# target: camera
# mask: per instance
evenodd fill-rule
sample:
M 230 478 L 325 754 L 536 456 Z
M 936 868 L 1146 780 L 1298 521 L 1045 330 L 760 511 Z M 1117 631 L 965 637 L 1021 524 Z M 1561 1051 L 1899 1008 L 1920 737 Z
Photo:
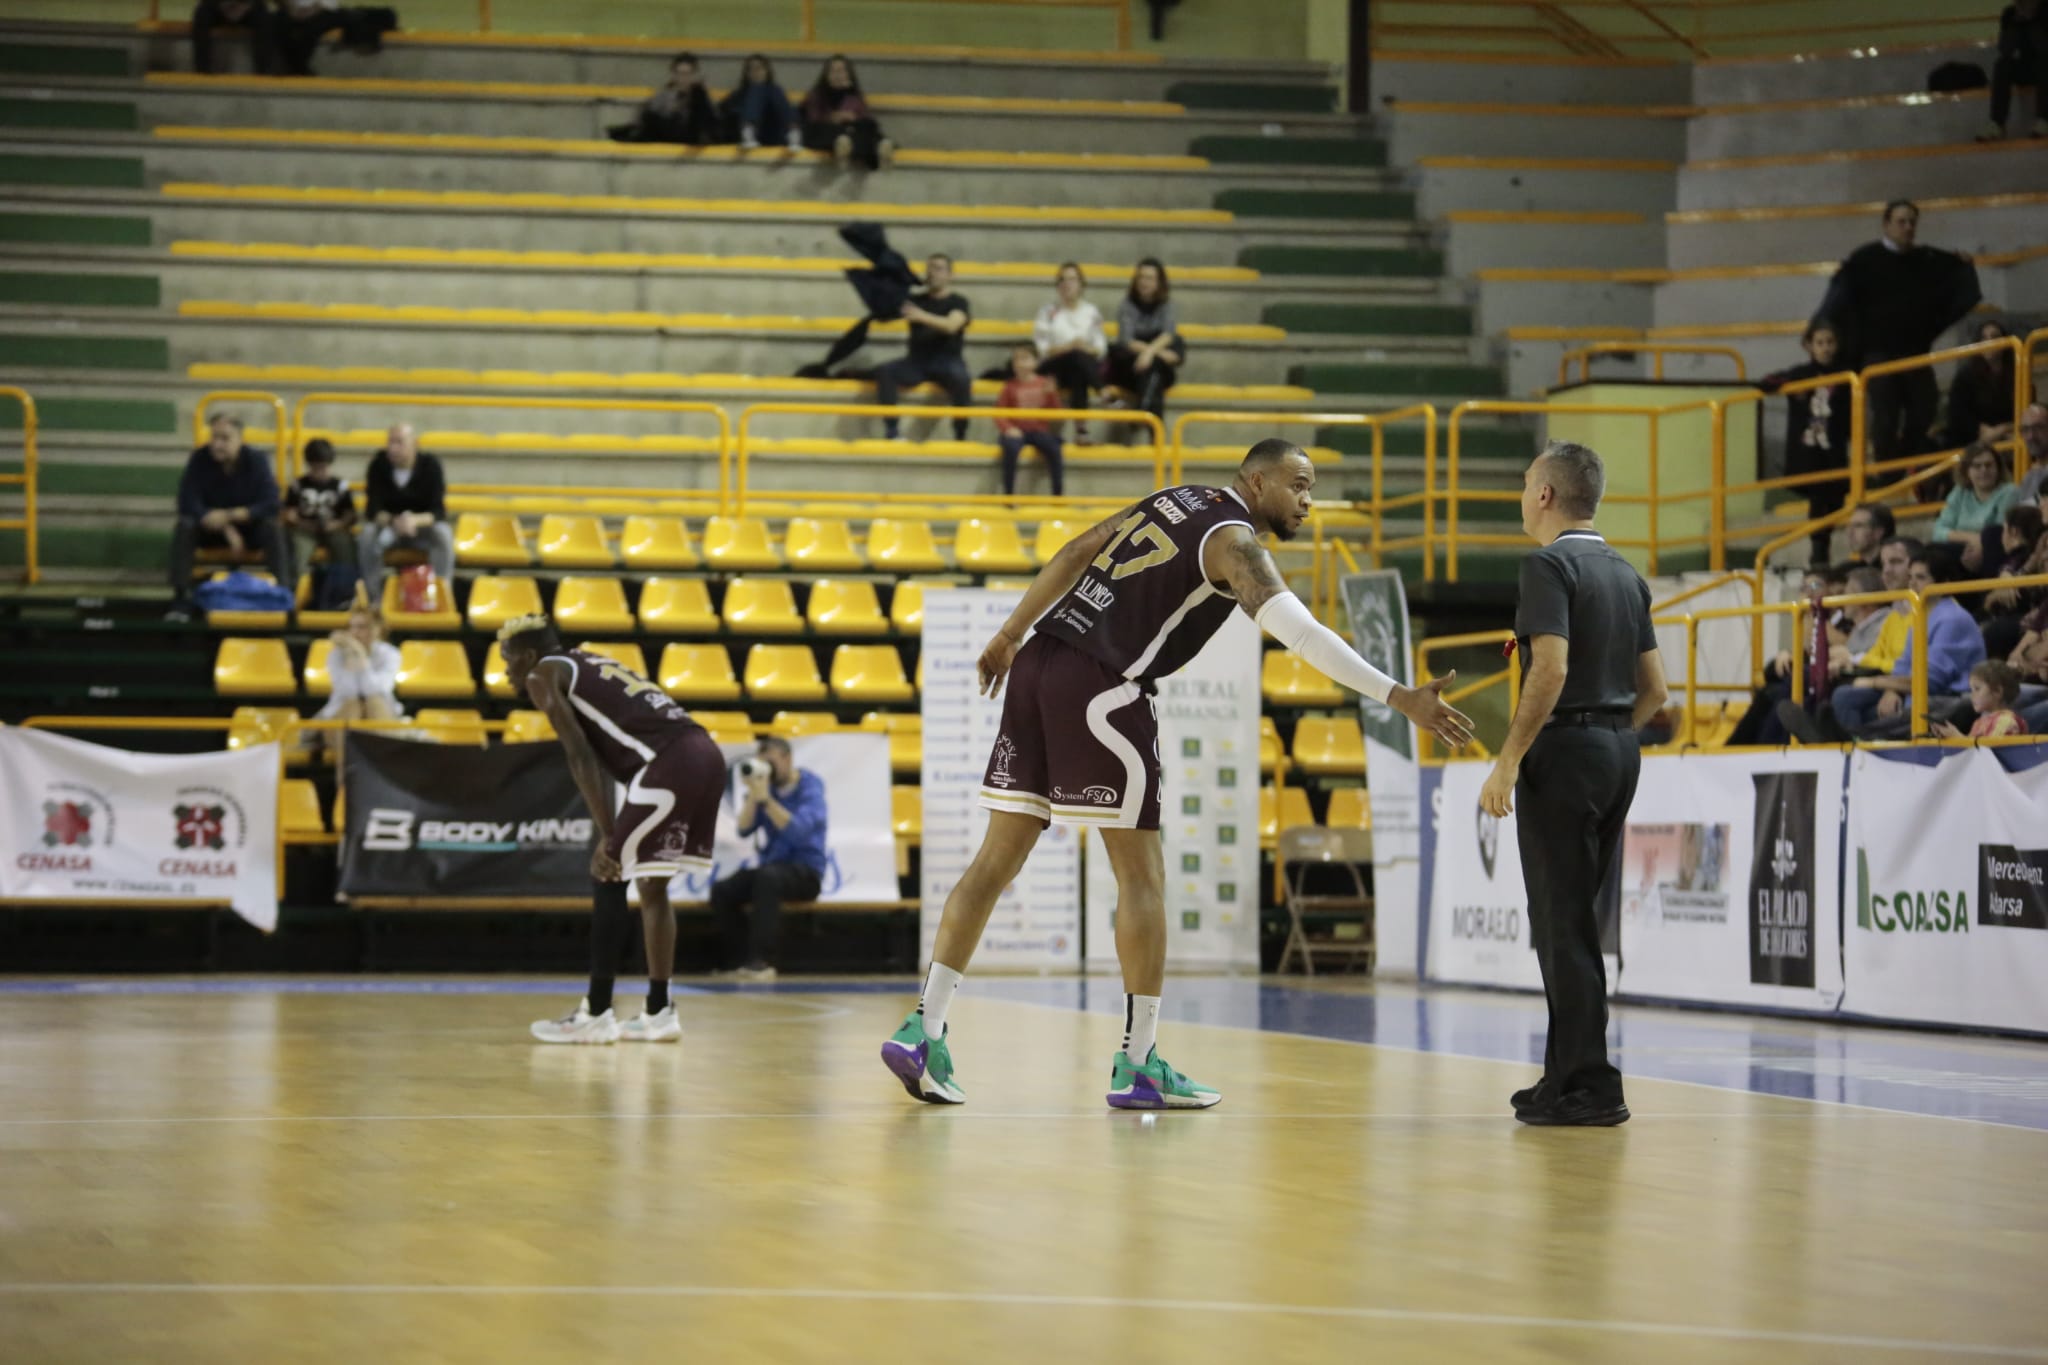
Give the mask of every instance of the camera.
M 738 773 L 743 780 L 751 780 L 771 773 L 770 765 L 762 758 L 750 756 L 741 759 L 736 766 Z

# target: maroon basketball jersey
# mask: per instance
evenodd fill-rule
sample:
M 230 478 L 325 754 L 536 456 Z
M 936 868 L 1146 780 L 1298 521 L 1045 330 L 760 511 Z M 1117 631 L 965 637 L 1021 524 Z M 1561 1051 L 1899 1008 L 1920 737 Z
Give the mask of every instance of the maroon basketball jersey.
M 667 745 L 687 731 L 698 728 L 681 706 L 654 683 L 616 661 L 583 649 L 572 649 L 545 657 L 569 665 L 573 677 L 566 694 L 585 734 L 603 765 L 620 781 L 629 781 Z
M 1149 682 L 1177 671 L 1191 661 L 1237 605 L 1233 596 L 1204 576 L 1201 555 L 1209 534 L 1225 524 L 1252 525 L 1248 509 L 1231 490 L 1205 486 L 1177 486 L 1160 491 L 1125 510 L 1112 541 L 1089 564 L 1079 581 L 1037 624 L 1038 631 L 1075 646 L 1130 680 Z

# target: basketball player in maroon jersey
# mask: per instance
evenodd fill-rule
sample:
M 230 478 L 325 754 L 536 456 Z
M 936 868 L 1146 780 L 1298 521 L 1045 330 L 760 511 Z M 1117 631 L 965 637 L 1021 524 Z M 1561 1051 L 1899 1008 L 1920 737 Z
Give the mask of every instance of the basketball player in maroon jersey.
M 547 715 L 567 754 L 570 770 L 602 836 L 591 858 L 591 876 L 601 883 L 637 882 L 650 987 L 643 1015 L 620 1024 L 607 1001 L 586 1000 L 562 1020 L 535 1023 L 532 1033 L 543 1042 L 601 1044 L 621 1041 L 674 1042 L 681 1031 L 669 990 L 677 926 L 667 890 L 669 879 L 687 870 L 709 872 L 726 768 L 719 746 L 657 684 L 607 657 L 581 649 L 564 649 L 547 616 L 516 617 L 498 632 L 510 682 Z M 624 939 L 624 917 L 605 914 L 593 917 L 593 990 L 610 982 L 599 970 L 615 968 Z M 607 773 L 625 787 L 625 801 L 614 815 Z
M 1234 609 L 1242 609 L 1266 631 L 1333 680 L 1389 706 L 1455 748 L 1470 742 L 1470 722 L 1439 695 L 1453 675 L 1405 688 L 1360 657 L 1291 592 L 1257 536 L 1291 539 L 1309 514 L 1315 469 L 1299 446 L 1273 438 L 1251 447 L 1230 487 L 1180 486 L 1156 492 L 1084 533 L 1051 559 L 978 661 L 983 694 L 1009 692 L 979 801 L 991 812 L 983 843 L 947 901 L 920 1004 L 883 1048 L 883 1059 L 913 1097 L 933 1103 L 963 1103 L 950 1054 L 945 1015 L 1000 894 L 1018 876 L 1039 836 L 1053 819 L 1098 828 L 1118 884 L 1116 938 L 1126 991 L 1124 1045 L 1114 1059 L 1108 1104 L 1122 1109 L 1204 1108 L 1220 1100 L 1219 1092 L 1191 1081 L 1160 1058 L 1154 1045 L 1166 951 L 1158 727 L 1151 699 L 1156 681 L 1190 662 Z

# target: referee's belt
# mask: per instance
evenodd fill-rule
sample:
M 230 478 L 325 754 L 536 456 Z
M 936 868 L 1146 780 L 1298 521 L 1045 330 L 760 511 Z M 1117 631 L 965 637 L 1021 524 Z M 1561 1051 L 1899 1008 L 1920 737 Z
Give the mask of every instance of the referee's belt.
M 1591 709 L 1554 712 L 1543 728 L 1593 727 L 1617 730 L 1632 729 L 1633 708 L 1623 709 Z

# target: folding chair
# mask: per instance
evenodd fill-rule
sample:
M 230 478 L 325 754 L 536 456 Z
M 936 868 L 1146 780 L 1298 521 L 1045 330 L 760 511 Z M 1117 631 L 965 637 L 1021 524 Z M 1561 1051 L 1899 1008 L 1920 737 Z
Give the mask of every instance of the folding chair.
M 1372 836 L 1371 831 L 1298 825 L 1280 830 L 1278 850 L 1290 929 L 1277 970 L 1285 974 L 1296 951 L 1300 953 L 1304 974 L 1313 976 L 1315 954 L 1345 955 L 1354 966 L 1361 960 L 1369 972 L 1375 959 L 1374 896 L 1361 869 L 1372 862 Z M 1340 924 L 1331 939 L 1311 940 L 1305 929 L 1304 917 L 1309 914 L 1358 915 L 1357 924 Z M 1347 875 L 1352 889 L 1346 895 L 1307 890 L 1309 873 L 1321 866 Z

